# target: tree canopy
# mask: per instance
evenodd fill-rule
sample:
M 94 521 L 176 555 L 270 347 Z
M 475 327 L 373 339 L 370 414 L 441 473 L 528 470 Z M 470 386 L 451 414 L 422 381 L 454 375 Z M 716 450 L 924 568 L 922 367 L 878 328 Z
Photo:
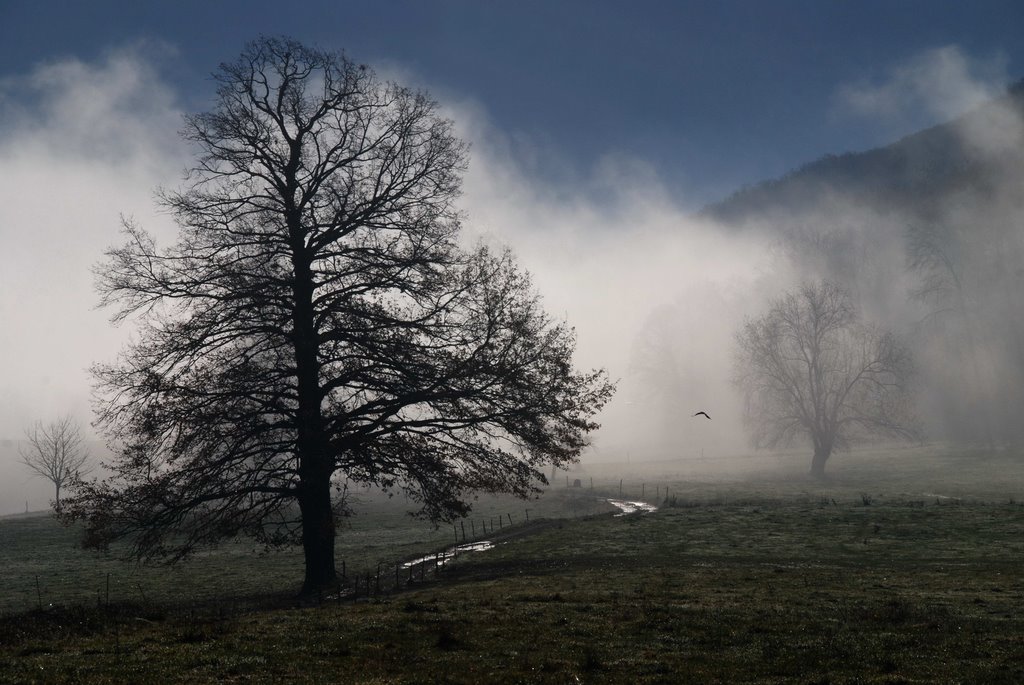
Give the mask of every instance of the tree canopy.
M 108 479 L 78 483 L 65 515 L 87 521 L 88 542 L 97 546 L 126 537 L 138 557 L 179 559 L 198 546 L 241 534 L 271 545 L 302 543 L 306 557 L 305 591 L 335 582 L 333 550 L 336 518 L 345 504 L 331 493 L 342 479 L 404 490 L 424 515 L 439 521 L 466 513 L 468 494 L 477 489 L 531 495 L 544 480 L 543 467 L 576 460 L 612 387 L 602 371 L 580 372 L 573 367 L 574 331 L 546 315 L 528 277 L 508 254 L 459 244 L 461 217 L 455 205 L 468 152 L 429 96 L 379 79 L 372 70 L 343 56 L 280 38 L 261 38 L 216 73 L 218 88 L 214 109 L 188 117 L 184 134 L 200 152 L 183 188 L 159 195 L 180 226 L 177 244 L 161 249 L 147 232 L 128 219 L 125 244 L 110 251 L 96 273 L 103 304 L 114 309 L 114 321 L 133 320 L 140 333 L 116 364 L 96 366 L 99 426 L 120 449 Z

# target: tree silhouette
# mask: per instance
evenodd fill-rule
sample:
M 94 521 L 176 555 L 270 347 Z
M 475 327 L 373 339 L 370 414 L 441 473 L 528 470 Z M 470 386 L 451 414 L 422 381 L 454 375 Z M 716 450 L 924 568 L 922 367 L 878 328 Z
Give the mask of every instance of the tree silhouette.
M 823 477 L 826 463 L 833 449 L 847 447 L 854 438 L 874 433 L 912 438 L 917 432 L 906 384 L 911 372 L 911 353 L 892 336 L 861 324 L 845 290 L 829 282 L 805 285 L 775 302 L 765 316 L 747 323 L 737 337 L 736 382 L 745 394 L 747 419 L 756 447 L 775 447 L 806 435 L 815 447 L 810 474 Z
M 428 96 L 379 80 L 373 71 L 339 54 L 309 48 L 288 39 L 261 38 L 219 71 L 216 107 L 188 118 L 184 135 L 202 151 L 182 190 L 160 195 L 181 229 L 177 244 L 162 250 L 138 225 L 125 220 L 126 241 L 97 270 L 103 304 L 116 307 L 115 320 L 137 319 L 142 333 L 118 364 L 94 369 L 101 395 L 99 426 L 122 447 L 107 480 L 78 483 L 66 518 L 86 520 L 88 545 L 128 537 L 136 557 L 178 560 L 197 547 L 242 534 L 270 545 L 301 544 L 305 554 L 304 592 L 335 583 L 335 521 L 346 505 L 331 493 L 343 479 L 404 490 L 423 516 L 442 521 L 468 512 L 467 495 L 476 490 L 534 494 L 548 465 L 562 466 L 577 458 L 612 387 L 602 372 L 580 373 L 573 368 L 574 332 L 546 316 L 528 278 L 506 253 L 459 247 L 460 216 L 455 207 L 467 150 Z
M 63 486 L 89 470 L 84 468 L 89 456 L 82 438 L 79 426 L 69 415 L 47 424 L 38 422 L 26 431 L 27 448 L 21 450 L 21 463 L 37 475 L 50 481 L 55 486 L 54 510 L 61 511 L 61 491 Z

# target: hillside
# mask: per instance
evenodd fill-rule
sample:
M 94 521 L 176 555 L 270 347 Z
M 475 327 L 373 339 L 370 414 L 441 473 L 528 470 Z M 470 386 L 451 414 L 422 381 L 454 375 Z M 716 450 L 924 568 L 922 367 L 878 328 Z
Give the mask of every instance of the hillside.
M 702 210 L 701 215 L 726 224 L 738 225 L 776 215 L 782 210 L 801 212 L 816 208 L 827 198 L 840 195 L 865 204 L 879 211 L 910 213 L 926 216 L 952 194 L 990 192 L 1002 185 L 1008 173 L 1024 169 L 1024 148 L 1013 144 L 1016 124 L 1024 114 L 1024 79 L 1009 88 L 1005 96 L 978 108 L 957 119 L 907 136 L 889 145 L 867 151 L 828 155 L 779 178 L 744 188 Z
M 1024 282 L 1024 80 L 1002 96 L 950 122 L 929 128 L 877 149 L 826 157 L 775 180 L 744 189 L 702 211 L 702 217 L 718 222 L 737 234 L 747 231 L 765 235 L 779 247 L 777 269 L 783 282 L 828 279 L 846 287 L 859 303 L 864 319 L 904 337 L 916 352 L 919 410 L 932 437 L 982 443 L 993 449 L 1024 438 L 1024 321 L 1018 301 Z

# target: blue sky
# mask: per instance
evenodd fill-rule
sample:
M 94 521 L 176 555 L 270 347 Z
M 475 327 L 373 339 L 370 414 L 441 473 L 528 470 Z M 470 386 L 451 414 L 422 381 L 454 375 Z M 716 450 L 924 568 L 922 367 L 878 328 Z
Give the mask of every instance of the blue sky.
M 261 33 L 282 33 L 326 47 L 341 47 L 359 61 L 394 68 L 438 95 L 475 100 L 500 131 L 531 141 L 542 153 L 533 173 L 568 184 L 585 176 L 604 155 L 628 156 L 650 164 L 671 190 L 695 205 L 719 198 L 743 184 L 774 177 L 827 153 L 864 149 L 935 122 L 944 114 L 910 103 L 895 123 L 848 112 L 838 94 L 850 86 L 883 83 L 898 66 L 927 51 L 954 46 L 991 80 L 1024 77 L 1024 3 L 879 0 L 612 2 L 577 0 L 483 2 L 466 0 L 369 2 L 177 2 L 0 0 L 0 74 L 19 74 L 44 61 L 71 57 L 94 61 L 108 50 L 145 41 L 172 48 L 159 61 L 160 74 L 175 86 L 187 109 L 202 108 L 210 92 L 207 76 L 219 62 L 235 57 L 245 41 Z

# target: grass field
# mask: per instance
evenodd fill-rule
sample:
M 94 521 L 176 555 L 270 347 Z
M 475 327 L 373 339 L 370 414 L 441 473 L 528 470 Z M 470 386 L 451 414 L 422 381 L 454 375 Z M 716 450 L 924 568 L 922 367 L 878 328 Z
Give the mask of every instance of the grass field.
M 860 452 L 837 457 L 828 483 L 804 479 L 805 455 L 759 461 L 751 472 L 714 477 L 705 466 L 673 464 L 594 466 L 578 473 L 583 489 L 558 487 L 530 506 L 532 523 L 498 531 L 496 548 L 463 557 L 438 576 L 428 574 L 402 591 L 372 598 L 327 600 L 320 606 L 268 608 L 228 600 L 262 587 L 279 594 L 296 583 L 296 558 L 243 556 L 241 546 L 209 555 L 175 571 L 135 570 L 148 583 L 145 602 L 124 580 L 108 607 L 95 586 L 80 601 L 0 619 L 0 682 L 271 682 L 285 680 L 373 683 L 502 682 L 1024 683 L 1024 454 L 919 448 Z M 47 519 L 2 520 L 3 583 L 36 602 L 30 562 L 44 575 L 65 555 L 67 576 L 103 576 L 116 562 L 94 558 L 88 571 L 60 528 L 43 535 Z M 338 540 L 345 552 L 369 569 L 378 557 L 395 558 L 449 542 L 450 529 L 428 540 L 391 506 L 377 505 Z M 664 506 L 653 514 L 583 516 L 605 496 L 618 494 L 620 477 L 624 496 L 636 497 L 654 487 Z M 524 503 L 494 500 L 479 507 L 507 508 Z M 219 584 L 218 574 L 229 572 L 235 583 Z M 356 535 L 366 525 L 363 554 Z
M 230 542 L 214 550 L 201 552 L 178 567 L 143 566 L 120 560 L 121 548 L 114 547 L 108 555 L 78 549 L 79 530 L 60 526 L 46 513 L 0 517 L 0 615 L 43 607 L 135 601 L 192 605 L 213 600 L 247 603 L 269 595 L 287 597 L 294 595 L 303 577 L 301 550 L 265 552 L 244 541 Z M 450 524 L 438 527 L 409 515 L 410 506 L 402 499 L 364 493 L 355 495 L 356 514 L 344 521 L 337 536 L 336 557 L 349 576 L 362 575 L 454 544 L 456 532 Z M 485 538 L 484 527 L 508 527 L 510 514 L 513 523 L 522 525 L 528 518 L 576 517 L 614 510 L 606 503 L 594 498 L 557 492 L 528 503 L 511 497 L 480 496 L 470 517 L 458 524 L 459 541 L 464 526 L 468 540 Z

